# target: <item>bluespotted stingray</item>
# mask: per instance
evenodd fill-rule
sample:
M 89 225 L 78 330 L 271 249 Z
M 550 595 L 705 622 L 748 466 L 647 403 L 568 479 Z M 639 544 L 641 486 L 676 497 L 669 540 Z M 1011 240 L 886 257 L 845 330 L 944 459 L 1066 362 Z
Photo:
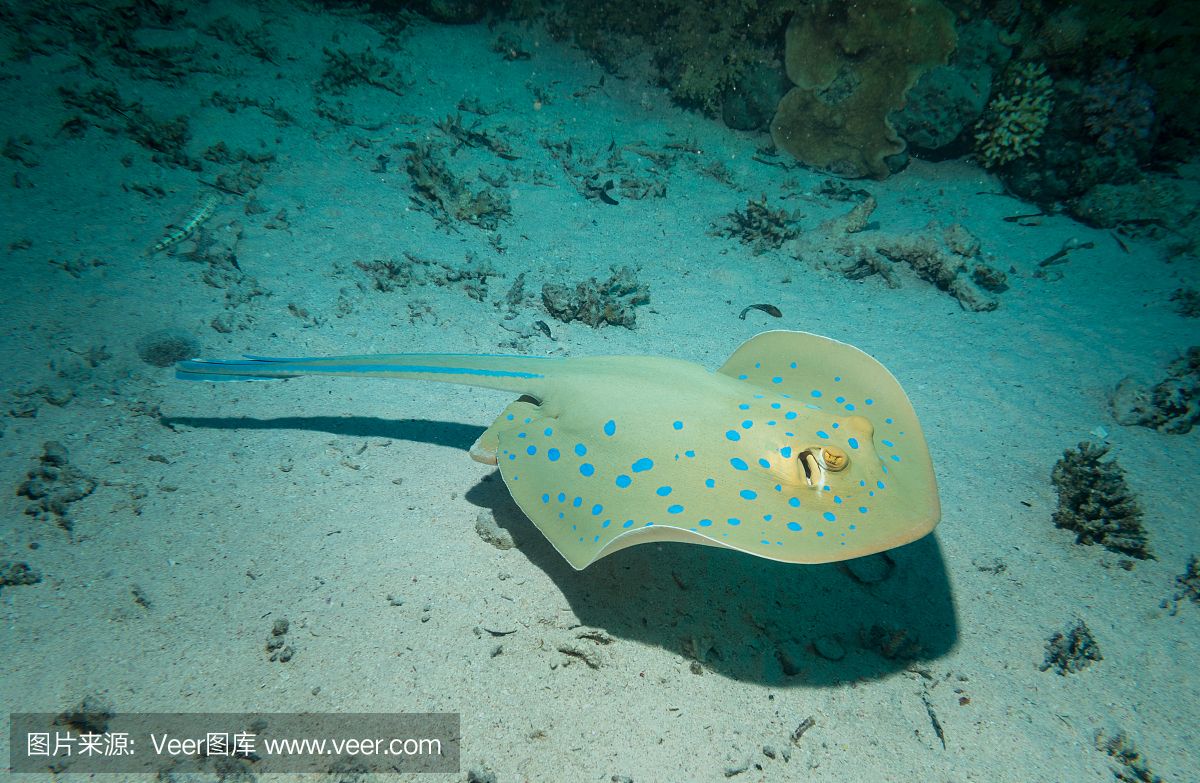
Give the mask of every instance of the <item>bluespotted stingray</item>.
M 812 564 L 856 558 L 900 546 L 927 535 L 941 518 L 932 460 L 914 409 L 897 380 L 876 359 L 845 343 L 805 332 L 771 331 L 750 338 L 714 373 L 697 364 L 671 358 L 632 356 L 553 358 L 489 355 L 419 354 L 183 361 L 176 366 L 179 379 L 210 381 L 286 379 L 308 374 L 438 381 L 484 387 L 519 394 L 472 446 L 472 458 L 497 467 L 516 503 L 574 569 L 582 569 L 606 555 L 640 543 L 675 541 L 723 547 L 782 562 Z

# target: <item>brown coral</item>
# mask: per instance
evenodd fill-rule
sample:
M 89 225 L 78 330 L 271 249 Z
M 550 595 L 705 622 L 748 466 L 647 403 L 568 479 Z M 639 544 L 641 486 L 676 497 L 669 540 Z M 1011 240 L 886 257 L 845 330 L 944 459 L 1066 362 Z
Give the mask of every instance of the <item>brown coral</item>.
M 924 72 L 946 62 L 956 42 L 952 13 L 936 0 L 862 0 L 853 4 L 835 0 L 818 0 L 809 9 L 796 12 L 788 26 L 785 47 L 787 75 L 796 86 L 780 101 L 771 129 L 775 144 L 806 164 L 843 176 L 884 178 L 890 173 L 884 159 L 905 150 L 905 145 L 887 119 L 888 113 L 903 107 L 906 94 Z

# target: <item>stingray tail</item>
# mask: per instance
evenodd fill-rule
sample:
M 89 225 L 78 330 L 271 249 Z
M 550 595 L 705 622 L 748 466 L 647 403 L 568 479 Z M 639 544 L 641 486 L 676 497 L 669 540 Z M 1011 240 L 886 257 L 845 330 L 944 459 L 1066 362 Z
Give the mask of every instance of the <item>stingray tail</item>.
M 242 381 L 281 380 L 307 375 L 325 375 L 420 380 L 461 384 L 514 392 L 539 397 L 549 370 L 559 359 L 521 356 L 456 354 L 387 354 L 379 355 L 295 358 L 279 358 L 248 355 L 241 359 L 227 360 L 195 359 L 176 363 L 176 377 L 183 380 L 204 381 Z

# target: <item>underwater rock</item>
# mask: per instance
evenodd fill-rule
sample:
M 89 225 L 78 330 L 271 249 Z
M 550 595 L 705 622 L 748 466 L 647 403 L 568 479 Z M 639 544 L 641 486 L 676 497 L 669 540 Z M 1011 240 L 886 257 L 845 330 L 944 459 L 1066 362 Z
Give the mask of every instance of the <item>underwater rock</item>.
M 1044 662 L 1039 667 L 1039 671 L 1046 671 L 1052 668 L 1061 676 L 1080 671 L 1095 662 L 1103 659 L 1100 649 L 1086 624 L 1081 619 L 1065 632 L 1055 633 L 1047 642 Z
M 781 99 L 770 128 L 775 144 L 805 164 L 840 176 L 886 178 L 891 171 L 885 159 L 904 151 L 906 145 L 888 119 L 890 113 L 904 107 L 906 94 L 926 70 L 945 63 L 956 45 L 952 13 L 936 0 L 865 0 L 852 4 L 822 0 L 794 12 L 786 32 L 785 59 L 787 74 L 795 86 Z
M 606 324 L 624 326 L 631 329 L 636 325 L 636 307 L 649 302 L 649 288 L 638 282 L 634 271 L 627 267 L 613 268 L 613 274 L 605 281 L 599 282 L 594 278 L 578 283 L 573 290 L 565 286 L 545 283 L 542 292 L 543 302 L 551 316 L 565 323 L 577 320 L 596 328 Z
M 482 540 L 500 550 L 510 550 L 516 545 L 511 533 L 499 525 L 490 511 L 481 511 L 477 516 L 475 526 L 476 532 Z
M 1101 461 L 1110 449 L 1108 445 L 1097 446 L 1085 441 L 1080 443 L 1076 449 L 1067 449 L 1052 470 L 1051 479 L 1058 494 L 1058 507 L 1052 517 L 1055 526 L 1075 531 L 1077 544 L 1099 544 L 1111 551 L 1139 559 L 1153 559 L 1148 549 L 1147 535 L 1141 521 L 1143 514 L 1125 481 L 1124 471 L 1115 460 Z
M 1170 615 L 1177 615 L 1180 605 L 1189 600 L 1195 606 L 1200 607 L 1200 557 L 1193 555 L 1188 560 L 1184 573 L 1175 577 L 1176 590 L 1170 598 L 1163 601 L 1160 605 L 1164 608 L 1170 608 Z
M 28 472 L 26 481 L 18 488 L 17 494 L 34 501 L 26 507 L 25 513 L 38 519 L 53 519 L 59 527 L 69 532 L 73 529 L 73 521 L 69 514 L 69 507 L 93 492 L 98 484 L 95 480 L 69 464 L 69 456 L 65 447 L 56 441 L 48 441 L 43 444 L 43 453 L 37 466 Z
M 920 78 L 908 93 L 905 106 L 889 115 L 889 121 L 913 151 L 926 154 L 953 147 L 983 114 L 992 86 L 995 72 L 1007 62 L 1011 54 L 1010 49 L 1000 42 L 999 31 L 989 20 L 981 18 L 959 25 L 957 29 L 957 47 L 949 62 L 931 69 Z M 957 154 L 960 150 L 950 149 L 947 154 Z
M 1162 778 L 1154 774 L 1131 738 L 1123 731 L 1118 731 L 1116 735 L 1106 738 L 1102 732 L 1098 732 L 1095 739 L 1097 749 L 1102 750 L 1120 765 L 1120 769 L 1113 768 L 1115 779 L 1124 783 L 1162 783 Z
M 174 329 L 163 329 L 143 336 L 136 341 L 135 348 L 142 361 L 156 367 L 170 367 L 179 361 L 195 358 L 200 355 L 202 349 L 198 341 L 185 331 Z
M 1200 420 L 1200 346 L 1191 346 L 1184 355 L 1167 365 L 1167 377 L 1152 387 L 1145 387 L 1131 377 L 1127 377 L 1119 383 L 1110 400 L 1114 417 L 1118 423 L 1128 426 L 1139 425 L 1174 434 L 1188 433 Z

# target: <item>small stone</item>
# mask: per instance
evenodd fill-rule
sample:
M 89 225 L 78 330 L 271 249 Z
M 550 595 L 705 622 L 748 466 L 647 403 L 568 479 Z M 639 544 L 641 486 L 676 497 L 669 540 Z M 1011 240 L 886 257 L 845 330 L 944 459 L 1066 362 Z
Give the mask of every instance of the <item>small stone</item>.
M 815 652 L 821 657 L 827 660 L 834 661 L 840 661 L 845 657 L 846 651 L 843 645 L 833 636 L 822 636 L 813 641 L 813 645 Z

